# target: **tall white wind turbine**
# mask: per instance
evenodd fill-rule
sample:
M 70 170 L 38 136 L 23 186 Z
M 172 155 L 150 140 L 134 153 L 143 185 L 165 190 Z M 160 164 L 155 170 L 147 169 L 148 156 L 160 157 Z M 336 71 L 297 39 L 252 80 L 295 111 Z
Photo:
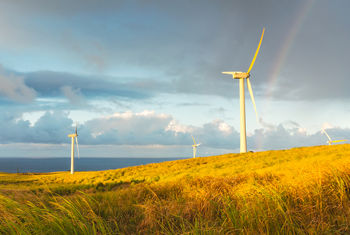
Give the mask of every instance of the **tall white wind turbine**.
M 79 151 L 78 140 L 77 136 L 78 138 L 77 130 L 77 126 L 76 124 L 75 132 L 76 133 L 70 134 L 67 136 L 71 138 L 71 174 L 74 174 L 74 157 L 75 151 L 74 144 L 76 141 L 77 147 L 78 159 L 79 157 Z
M 193 158 L 197 157 L 196 156 L 197 147 L 201 145 L 201 143 L 196 144 L 194 137 L 191 135 L 194 143 L 192 146 L 193 150 Z
M 250 72 L 254 64 L 259 51 L 264 34 L 265 28 L 263 28 L 262 34 L 256 51 L 252 61 L 249 68 L 247 72 L 234 71 L 226 72 L 221 72 L 224 74 L 231 74 L 233 79 L 241 79 L 239 80 L 240 102 L 240 153 L 247 153 L 246 132 L 246 125 L 245 104 L 245 88 L 244 84 L 245 78 L 247 81 L 247 85 L 255 111 L 257 120 L 258 122 L 258 116 L 255 102 L 251 85 L 250 80 Z
M 325 130 L 326 129 L 322 129 L 321 133 L 323 133 L 327 136 L 328 140 L 327 142 L 330 146 L 331 145 L 334 143 L 342 142 L 347 141 L 349 140 L 344 139 L 346 140 L 335 140 L 333 141 Z

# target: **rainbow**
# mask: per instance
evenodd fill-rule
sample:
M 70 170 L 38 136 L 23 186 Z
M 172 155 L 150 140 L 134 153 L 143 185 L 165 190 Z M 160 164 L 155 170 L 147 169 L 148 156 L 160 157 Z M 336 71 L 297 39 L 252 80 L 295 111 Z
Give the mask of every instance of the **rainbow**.
M 273 92 L 280 74 L 280 72 L 284 65 L 294 41 L 304 22 L 312 7 L 316 0 L 306 0 L 300 8 L 296 15 L 295 20 L 292 25 L 283 42 L 278 54 L 275 58 L 272 68 L 270 70 L 271 77 L 268 79 L 267 86 L 264 96 L 265 101 L 265 107 L 267 110 L 271 100 Z M 262 149 L 264 142 L 263 138 L 258 138 L 256 145 L 256 149 Z
M 286 36 L 285 40 L 280 49 L 278 54 L 275 59 L 273 66 L 270 71 L 271 76 L 268 81 L 268 84 L 267 89 L 265 93 L 265 98 L 270 99 L 272 96 L 272 92 L 276 83 L 281 70 L 283 67 L 285 63 L 287 57 L 295 39 L 302 26 L 304 21 L 305 21 L 306 17 L 310 11 L 315 0 L 306 0 L 300 10 L 297 14 L 291 28 Z

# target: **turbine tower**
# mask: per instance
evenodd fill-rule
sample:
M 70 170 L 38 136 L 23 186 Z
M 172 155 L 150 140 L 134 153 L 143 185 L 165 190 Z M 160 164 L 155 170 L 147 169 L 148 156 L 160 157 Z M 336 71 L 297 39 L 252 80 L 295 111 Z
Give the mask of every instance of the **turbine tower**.
M 346 140 L 335 140 L 333 141 L 330 137 L 325 130 L 326 129 L 322 129 L 321 133 L 323 133 L 327 136 L 328 140 L 327 142 L 330 146 L 331 145 L 334 143 L 342 142 L 347 141 L 349 140 L 344 139 Z
M 77 135 L 78 137 L 77 130 L 77 126 L 76 124 L 75 133 L 71 134 L 70 134 L 67 136 L 71 138 L 71 174 L 74 174 L 74 157 L 75 151 L 74 144 L 76 141 L 77 146 L 78 156 L 79 158 L 79 149 Z
M 197 157 L 196 156 L 197 147 L 201 145 L 201 143 L 196 144 L 194 137 L 191 135 L 194 143 L 192 146 L 193 150 L 193 158 Z
M 256 51 L 252 61 L 249 68 L 247 72 L 234 71 L 226 72 L 222 72 L 223 74 L 227 74 L 232 75 L 233 80 L 234 79 L 239 79 L 240 102 L 240 153 L 245 153 L 247 152 L 246 131 L 246 125 L 245 104 L 245 78 L 247 81 L 247 85 L 255 111 L 257 120 L 258 122 L 258 116 L 255 102 L 251 85 L 250 80 L 250 72 L 254 64 L 259 51 L 264 34 L 265 28 L 263 28 L 262 34 Z

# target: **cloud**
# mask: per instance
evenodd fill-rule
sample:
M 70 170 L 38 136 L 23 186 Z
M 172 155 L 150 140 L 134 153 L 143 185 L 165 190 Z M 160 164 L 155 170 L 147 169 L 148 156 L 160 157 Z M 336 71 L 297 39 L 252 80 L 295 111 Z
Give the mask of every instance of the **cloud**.
M 21 119 L 21 114 L 19 113 L 12 112 L 8 112 L 4 111 L 6 112 L 1 112 L 0 119 L 0 139 L 1 143 L 17 143 L 19 142 L 28 143 L 28 139 L 29 141 L 31 137 L 30 127 L 30 123 L 29 121 L 25 121 Z
M 294 27 L 308 1 L 286 1 L 270 0 L 262 2 L 258 0 L 222 1 L 218 4 L 211 1 L 165 1 L 161 3 L 157 1 L 149 1 L 145 3 L 122 1 L 104 1 L 97 3 L 93 1 L 58 2 L 54 3 L 38 0 L 30 3 L 24 2 L 3 1 L 0 10 L 1 22 L 5 22 L 3 35 L 14 35 L 1 44 L 6 48 L 17 48 L 10 43 L 19 38 L 21 46 L 31 39 L 29 48 L 36 57 L 46 61 L 48 55 L 55 55 L 49 59 L 54 64 L 63 64 L 67 67 L 73 67 L 85 72 L 87 67 L 91 66 L 99 70 L 110 69 L 115 75 L 120 71 L 129 70 L 131 79 L 143 71 L 156 71 L 158 81 L 146 87 L 153 95 L 159 93 L 184 93 L 233 97 L 232 80 L 220 74 L 224 69 L 245 70 L 249 65 L 257 45 L 262 27 L 266 25 L 266 32 L 259 56 L 252 72 L 252 84 L 257 97 L 262 96 L 271 89 L 270 97 L 280 100 L 303 99 L 336 99 L 349 98 L 349 83 L 346 59 L 350 50 L 347 46 L 350 36 L 347 29 L 348 18 L 344 9 L 349 9 L 349 2 L 343 1 L 338 5 L 325 0 L 315 1 L 299 27 Z M 133 84 L 110 83 L 100 77 L 101 86 L 112 85 L 112 90 L 105 88 L 104 92 L 112 91 L 121 96 L 144 97 L 149 93 L 137 89 Z M 286 47 L 290 48 L 285 54 L 286 61 L 281 65 L 275 82 L 271 81 L 272 72 L 279 66 L 280 56 Z M 85 96 L 87 91 L 93 93 L 99 91 L 85 87 L 81 91 Z M 45 47 L 49 54 L 42 54 L 38 45 Z M 297 29 L 294 38 L 288 37 L 293 28 Z M 27 32 L 17 34 L 14 30 Z M 287 14 L 281 9 L 289 9 Z M 81 87 L 68 84 L 74 88 Z M 39 91 L 44 92 L 44 86 Z
M 67 134 L 73 131 L 72 125 L 73 121 L 68 117 L 68 113 L 59 111 L 53 112 L 47 112 L 39 118 L 37 122 L 33 125 L 27 120 L 22 120 L 22 114 L 18 113 L 8 112 L 3 112 L 0 116 L 0 139 L 1 143 L 44 143 L 59 144 L 67 142 Z
M 67 99 L 68 99 L 71 104 L 76 105 L 86 105 L 86 102 L 83 97 L 80 91 L 80 89 L 75 89 L 75 91 L 72 87 L 68 86 L 65 86 L 61 87 L 62 92 Z
M 176 141 L 172 144 L 177 144 L 179 137 L 175 136 L 175 131 L 166 131 L 167 127 L 172 120 L 171 116 L 163 114 L 157 114 L 152 111 L 145 111 L 138 113 L 129 112 L 117 113 L 103 118 L 95 119 L 86 122 L 85 126 L 94 138 L 89 140 L 93 143 L 98 144 L 129 144 L 136 145 L 159 144 L 171 144 L 171 141 Z
M 7 74 L 4 69 L 0 66 L 0 94 L 13 101 L 14 101 L 22 103 L 28 103 L 34 100 L 36 96 L 36 93 L 34 89 L 26 85 L 26 84 L 23 77 L 17 76 L 13 74 Z
M 30 129 L 30 135 L 27 142 L 36 143 L 58 143 L 56 144 L 66 143 L 68 138 L 67 135 L 73 132 L 74 130 L 72 126 L 74 121 L 67 117 L 69 113 L 60 111 L 56 111 L 52 112 L 47 112 L 42 116 L 38 120 Z
M 326 129 L 330 128 L 330 129 L 334 128 L 333 125 L 327 122 L 326 122 L 322 124 L 322 129 Z
M 108 56 L 104 47 L 101 43 L 95 40 L 90 41 L 80 40 L 78 36 L 74 36 L 74 32 L 65 32 L 62 36 L 62 45 L 76 54 L 78 58 L 82 58 L 86 63 L 86 67 L 90 69 L 94 69 L 100 72 L 104 70 L 107 66 L 107 61 Z
M 152 97 L 153 94 L 142 88 L 142 86 L 135 86 L 130 82 L 126 82 L 120 81 L 122 78 L 114 78 L 102 76 L 85 76 L 62 72 L 40 71 L 24 74 L 27 84 L 35 89 L 38 93 L 40 95 L 44 97 L 56 97 L 61 95 L 62 88 L 66 93 L 73 93 L 70 91 L 68 92 L 67 87 L 71 87 L 72 91 L 75 90 L 75 94 L 79 90 L 80 95 L 84 95 L 86 98 L 105 97 L 111 96 L 112 97 L 119 97 L 133 99 L 146 99 Z
M 238 149 L 240 140 L 239 132 L 234 128 L 222 120 L 217 119 L 199 126 L 184 125 L 175 120 L 171 115 L 156 113 L 153 111 L 134 112 L 128 111 L 90 120 L 78 126 L 79 143 L 83 145 L 116 145 L 145 146 L 149 145 L 172 146 L 187 146 L 192 144 L 191 134 L 195 137 L 196 141 L 202 143 L 202 147 L 206 147 L 220 149 Z M 14 143 L 61 144 L 69 142 L 67 135 L 74 131 L 73 122 L 68 116 L 67 112 L 46 112 L 32 127 L 29 122 L 22 119 L 20 114 L 14 114 L 6 113 L 1 116 L 0 133 L 0 140 L 4 143 Z M 268 124 L 266 128 L 257 129 L 248 135 L 247 140 L 249 149 L 258 150 L 281 149 L 304 146 L 317 145 L 321 145 L 325 143 L 327 139 L 320 131 L 314 133 L 310 133 L 298 124 L 292 121 L 288 121 L 277 125 Z M 350 135 L 350 129 L 338 127 L 326 130 L 332 139 L 348 139 Z

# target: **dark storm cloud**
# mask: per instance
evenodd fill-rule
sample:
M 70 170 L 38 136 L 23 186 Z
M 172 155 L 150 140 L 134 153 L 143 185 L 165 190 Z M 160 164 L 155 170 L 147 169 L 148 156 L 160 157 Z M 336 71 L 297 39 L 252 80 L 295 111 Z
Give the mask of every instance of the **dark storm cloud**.
M 61 90 L 64 95 L 69 101 L 72 105 L 84 106 L 88 105 L 87 104 L 82 95 L 80 91 L 80 89 L 75 89 L 75 91 L 72 87 L 68 86 L 65 86 L 61 87 Z
M 0 96 L 2 96 L 12 101 L 23 103 L 27 103 L 30 102 L 36 97 L 36 93 L 34 89 L 26 85 L 24 80 L 23 77 L 17 76 L 13 74 L 7 72 L 3 69 L 1 65 L 0 66 Z
M 315 1 L 302 24 L 298 30 L 295 38 L 292 42 L 285 64 L 278 82 L 277 81 L 278 91 L 275 93 L 276 97 L 283 97 L 289 99 L 308 99 L 312 100 L 323 99 L 338 99 L 349 98 L 349 93 L 347 87 L 350 87 L 350 81 L 347 70 L 350 52 L 350 48 L 348 44 L 350 37 L 350 32 L 348 29 L 348 17 L 345 9 L 349 9 L 350 5 L 350 1 L 339 1 L 335 2 L 325 1 Z
M 178 68 L 172 76 L 178 76 L 174 84 L 179 91 L 203 94 L 213 94 L 223 96 L 233 96 L 232 88 L 237 95 L 238 86 L 227 76 L 220 74 L 221 71 L 230 70 L 243 71 L 247 69 L 254 53 L 263 26 L 267 27 L 259 56 L 252 71 L 252 83 L 256 96 L 264 96 L 268 90 L 272 89 L 270 96 L 279 100 L 283 99 L 292 100 L 336 99 L 349 98 L 350 93 L 346 90 L 350 85 L 350 79 L 346 70 L 349 59 L 350 51 L 348 44 L 350 37 L 348 25 L 344 23 L 344 16 L 331 17 L 339 10 L 350 7 L 350 3 L 346 1 L 337 2 L 339 9 L 328 1 L 315 1 L 298 26 L 297 23 L 302 13 L 309 1 L 300 2 L 274 1 L 260 1 L 261 6 L 256 2 L 246 0 L 246 4 L 237 4 L 238 9 L 243 12 L 245 8 L 250 13 L 245 16 L 238 12 L 234 12 L 226 19 L 231 23 L 224 22 L 220 31 L 214 33 L 217 39 L 207 45 L 200 43 L 196 46 L 205 48 L 201 54 L 196 53 L 197 63 L 191 67 Z M 288 46 L 290 48 L 285 53 L 285 60 L 281 62 L 281 55 Z M 276 69 L 280 71 L 276 78 L 273 73 Z M 290 32 L 296 31 L 295 36 Z
M 103 77 L 83 76 L 67 73 L 44 71 L 36 72 L 26 74 L 26 84 L 36 90 L 39 95 L 53 97 L 62 95 L 62 88 L 69 87 L 72 89 L 78 89 L 83 95 L 88 97 L 113 96 L 135 99 L 143 99 L 150 98 L 153 94 L 149 92 L 141 86 L 133 83 L 125 82 L 111 81 Z
M 261 0 L 213 1 L 86 1 L 48 1 L 38 0 L 29 2 L 25 1 L 3 1 L 1 9 L 7 14 L 17 12 L 19 16 L 15 21 L 17 28 L 30 28 L 27 33 L 35 32 L 34 37 L 21 37 L 29 40 L 19 42 L 20 46 L 27 43 L 59 48 L 58 56 L 64 52 L 70 55 L 60 59 L 74 57 L 80 64 L 82 58 L 87 68 L 93 67 L 98 70 L 130 68 L 130 81 L 134 78 L 133 70 L 159 71 L 159 75 L 147 83 L 147 90 L 138 91 L 135 84 L 112 83 L 102 78 L 92 87 L 89 79 L 84 80 L 88 85 L 81 84 L 78 75 L 66 74 L 70 79 L 64 81 L 74 89 L 81 88 L 81 93 L 88 96 L 114 93 L 118 96 L 144 98 L 159 93 L 184 93 L 230 97 L 239 92 L 232 92 L 234 81 L 220 72 L 227 70 L 246 70 L 249 66 L 258 42 L 262 28 L 266 26 L 266 32 L 260 53 L 252 72 L 252 83 L 256 96 L 266 95 L 266 90 L 271 89 L 271 96 L 276 99 L 335 99 L 350 98 L 346 88 L 350 85 L 347 68 L 350 53 L 348 43 L 350 36 L 347 23 L 349 19 L 345 9 L 349 9 L 350 3 L 344 0 L 333 2 L 324 0 L 314 1 Z M 49 84 L 53 82 L 37 78 L 27 83 L 36 87 L 42 94 L 51 95 L 60 91 Z M 271 83 L 273 72 L 280 61 L 279 55 L 288 45 L 289 35 L 295 26 L 297 31 L 290 42 L 290 46 L 275 83 Z M 308 4 L 310 8 L 304 16 L 300 15 Z M 13 29 L 8 29 L 9 41 L 15 41 L 10 36 Z M 299 25 L 294 25 L 302 17 Z M 32 24 L 24 24 L 29 20 Z M 16 31 L 12 36 L 18 36 Z

